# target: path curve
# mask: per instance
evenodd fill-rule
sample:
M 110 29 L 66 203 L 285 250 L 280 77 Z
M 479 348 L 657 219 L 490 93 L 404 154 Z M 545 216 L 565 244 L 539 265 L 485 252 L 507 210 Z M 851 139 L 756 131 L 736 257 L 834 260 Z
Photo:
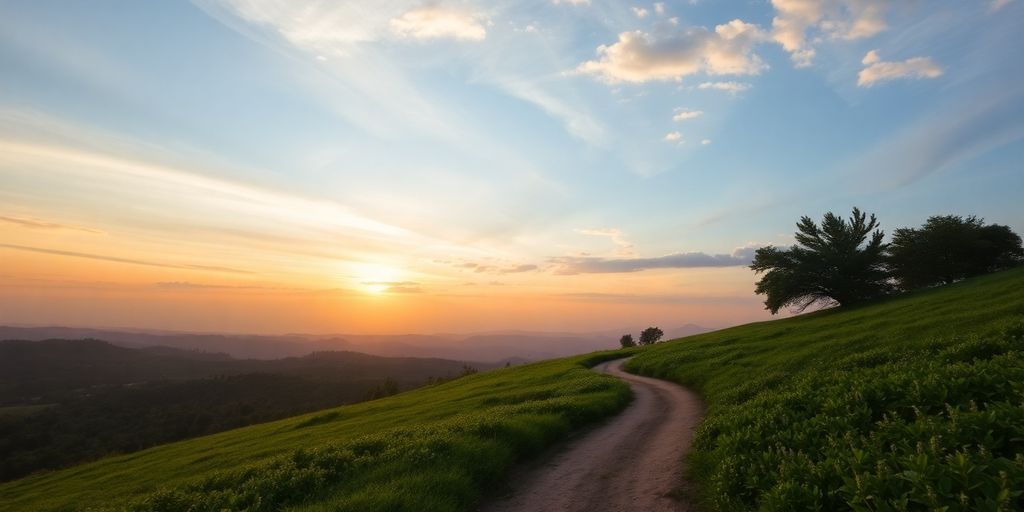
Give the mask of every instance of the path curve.
M 625 358 L 600 364 L 593 369 L 627 380 L 634 393 L 634 399 L 626 409 L 606 423 L 567 444 L 564 449 L 545 459 L 539 467 L 514 471 L 510 479 L 508 493 L 481 507 L 481 512 L 565 512 L 686 511 L 692 509 L 678 496 L 686 494 L 682 461 L 690 446 L 693 432 L 703 416 L 703 404 L 694 392 L 667 381 L 630 374 L 622 370 Z

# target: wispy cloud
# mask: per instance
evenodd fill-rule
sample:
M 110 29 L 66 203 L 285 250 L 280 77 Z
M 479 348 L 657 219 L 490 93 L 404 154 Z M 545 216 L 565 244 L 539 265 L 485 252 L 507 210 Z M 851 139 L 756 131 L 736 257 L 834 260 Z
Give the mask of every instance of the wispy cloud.
M 409 294 L 413 294 L 424 293 L 420 283 L 411 281 L 368 281 L 361 283 L 365 286 L 370 287 L 380 288 L 382 292 L 388 293 Z
M 716 82 L 703 82 L 698 85 L 697 88 L 703 90 L 719 90 L 728 92 L 734 94 L 747 90 L 752 86 L 748 83 L 732 81 L 718 81 Z
M 447 265 L 463 271 L 471 271 L 479 274 L 502 275 L 532 272 L 539 270 L 538 265 L 526 263 L 506 263 L 463 261 L 449 261 L 437 260 L 436 263 Z
M 1017 90 L 1009 94 L 987 91 L 966 103 L 937 110 L 901 131 L 884 140 L 849 164 L 845 171 L 850 184 L 868 193 L 906 186 L 934 174 L 942 172 L 1002 146 L 1024 140 L 1024 94 Z M 864 180 L 867 175 L 874 175 L 872 179 Z
M 25 228 L 47 230 L 65 230 L 78 231 L 93 234 L 104 234 L 105 232 L 101 230 L 70 224 L 59 223 L 35 218 L 25 217 L 0 216 L 0 222 L 17 225 Z
M 751 247 L 736 249 L 732 254 L 711 254 L 700 252 L 677 253 L 653 258 L 605 258 L 585 256 L 567 256 L 550 258 L 550 262 L 555 266 L 555 274 L 562 275 L 616 273 L 627 273 L 653 269 L 681 268 L 728 267 L 747 265 L 751 262 L 755 248 Z
M 590 236 L 607 237 L 610 241 L 617 246 L 617 254 L 620 256 L 630 256 L 634 255 L 634 244 L 627 239 L 625 233 L 616 228 L 602 228 L 592 229 L 577 229 L 576 232 L 582 234 Z
M 191 264 L 180 264 L 139 259 L 125 258 L 106 255 L 56 249 L 0 243 L 0 248 L 54 255 L 89 259 L 103 261 L 164 268 L 221 272 L 239 274 L 254 274 L 252 271 L 213 265 Z

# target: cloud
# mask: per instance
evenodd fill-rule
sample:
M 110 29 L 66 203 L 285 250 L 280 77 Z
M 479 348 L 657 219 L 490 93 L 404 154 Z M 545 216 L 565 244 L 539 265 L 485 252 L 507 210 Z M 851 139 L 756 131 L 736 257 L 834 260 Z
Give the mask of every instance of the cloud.
M 666 6 L 664 2 L 658 2 L 654 4 L 654 6 L 655 12 L 660 15 L 665 14 L 666 10 Z
M 74 225 L 58 223 L 35 218 L 0 216 L 0 222 L 4 222 L 31 229 L 56 230 L 66 230 L 79 231 L 94 234 L 105 234 L 104 231 L 91 228 Z
M 632 7 L 632 11 L 637 18 L 645 18 L 649 13 L 650 12 L 646 9 L 641 7 Z
M 479 19 L 475 16 L 465 12 L 440 6 L 425 6 L 407 11 L 399 17 L 390 20 L 390 27 L 395 34 L 405 38 L 424 39 L 441 39 L 446 38 L 459 40 L 478 41 L 484 40 L 486 36 L 486 29 Z
M 556 5 L 563 4 L 567 4 L 575 6 L 589 6 L 591 2 L 588 0 L 552 0 L 552 3 Z
M 0 248 L 4 248 L 37 253 L 82 258 L 103 261 L 147 266 L 176 269 L 209 271 L 242 274 L 254 274 L 250 271 L 219 266 L 192 264 L 178 264 L 136 259 L 125 258 L 96 254 L 45 248 L 12 244 L 0 243 Z
M 702 90 L 720 90 L 735 94 L 749 89 L 752 85 L 746 83 L 731 81 L 721 81 L 717 82 L 702 82 L 697 87 Z
M 480 263 L 469 261 L 461 262 L 438 262 L 450 265 L 455 268 L 465 270 L 471 270 L 475 273 L 498 275 L 503 275 L 530 272 L 538 270 L 538 266 L 534 264 L 506 264 Z
M 610 83 L 625 82 L 639 83 L 658 80 L 679 80 L 687 76 L 699 73 L 714 75 L 756 75 L 768 67 L 752 50 L 755 44 L 764 40 L 766 36 L 760 28 L 737 19 L 725 24 L 716 26 L 714 32 L 702 27 L 689 27 L 669 33 L 660 32 L 653 34 L 640 31 L 624 32 L 619 34 L 618 41 L 610 45 L 602 45 L 597 48 L 598 59 L 584 62 L 577 67 L 577 72 L 594 75 Z
M 871 194 L 907 186 L 948 170 L 966 167 L 972 160 L 1004 146 L 1024 140 L 1024 92 L 1016 90 L 1010 91 L 989 89 L 979 91 L 967 102 L 939 106 L 907 128 L 884 139 L 877 145 L 852 162 L 845 171 L 848 187 L 860 187 L 862 193 Z
M 520 265 L 509 266 L 479 265 L 475 267 L 474 272 L 479 273 L 485 273 L 499 275 L 512 274 L 536 271 L 539 267 L 534 264 L 518 264 Z
M 379 287 L 382 292 L 389 293 L 414 294 L 419 293 L 423 293 L 420 283 L 409 281 L 368 281 L 361 283 L 365 286 L 372 287 Z
M 882 61 L 876 50 L 870 50 L 861 61 L 866 67 L 859 72 L 857 85 L 863 87 L 870 87 L 877 83 L 899 79 L 910 79 L 937 78 L 943 74 L 944 70 L 927 57 L 916 57 L 901 61 L 892 62 Z
M 797 67 L 805 67 L 810 66 L 816 53 L 813 43 L 823 39 L 835 39 L 850 40 L 870 37 L 879 33 L 887 28 L 884 16 L 886 0 L 771 0 L 776 13 L 773 22 L 772 38 L 786 50 Z M 812 32 L 812 37 L 808 40 L 808 32 Z
M 700 141 L 701 145 L 709 145 L 713 142 L 709 139 L 703 139 Z
M 262 286 L 251 286 L 225 285 L 202 283 L 198 283 L 187 281 L 166 281 L 156 283 L 156 287 L 162 289 L 185 290 L 219 289 L 242 290 L 250 290 L 257 289 L 261 290 L 276 289 L 280 290 L 283 288 L 269 288 Z
M 624 233 L 620 230 L 615 228 L 600 228 L 596 229 L 580 229 L 574 230 L 578 233 L 590 236 L 607 237 L 618 247 L 618 256 L 631 256 L 635 253 L 633 252 L 634 244 L 627 240 Z
M 671 142 L 683 142 L 681 133 L 677 131 L 673 131 L 668 133 L 664 136 L 663 140 Z
M 505 93 L 536 105 L 551 116 L 562 121 L 568 133 L 592 145 L 602 145 L 609 140 L 608 129 L 575 101 L 565 101 L 546 90 L 539 84 L 532 81 L 517 78 L 496 81 L 495 85 L 502 89 Z
M 676 109 L 675 113 L 672 119 L 675 121 L 682 121 L 695 118 L 703 115 L 703 111 L 696 110 L 680 109 Z
M 568 256 L 551 258 L 550 262 L 555 265 L 555 275 L 568 275 L 602 273 L 629 273 L 652 269 L 688 268 L 728 267 L 749 265 L 753 258 L 755 247 L 745 247 L 737 249 L 730 254 L 709 254 L 701 252 L 678 253 L 652 258 L 605 258 L 585 256 Z

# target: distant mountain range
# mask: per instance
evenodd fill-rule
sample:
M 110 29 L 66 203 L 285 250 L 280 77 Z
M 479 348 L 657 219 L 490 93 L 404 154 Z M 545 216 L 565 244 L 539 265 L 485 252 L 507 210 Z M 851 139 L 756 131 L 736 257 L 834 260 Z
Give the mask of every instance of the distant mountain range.
M 128 348 L 165 347 L 201 353 L 223 353 L 235 358 L 252 359 L 276 359 L 302 356 L 321 351 L 350 351 L 389 357 L 430 357 L 464 361 L 514 362 L 552 358 L 618 347 L 618 338 L 625 333 L 638 334 L 641 328 L 630 328 L 582 333 L 556 332 L 500 331 L 465 334 L 407 334 L 401 335 L 301 334 L 267 335 L 224 334 L 62 327 L 26 327 L 0 326 L 0 339 L 38 340 L 53 339 L 98 339 Z M 703 326 L 688 324 L 680 327 L 665 329 L 665 340 L 711 331 Z

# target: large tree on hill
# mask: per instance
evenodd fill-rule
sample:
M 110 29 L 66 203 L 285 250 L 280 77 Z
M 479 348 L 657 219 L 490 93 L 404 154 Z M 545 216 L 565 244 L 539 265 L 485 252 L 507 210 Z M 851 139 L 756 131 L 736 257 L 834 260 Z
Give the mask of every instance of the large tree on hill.
M 806 215 L 797 223 L 796 244 L 787 249 L 771 246 L 759 248 L 750 267 L 756 274 L 765 274 L 756 284 L 756 293 L 766 295 L 765 306 L 774 315 L 783 307 L 791 307 L 799 312 L 814 304 L 829 305 L 849 305 L 879 297 L 891 289 L 884 256 L 886 245 L 882 242 L 884 235 L 874 214 L 869 216 L 855 207 L 848 221 L 830 212 L 825 215 L 820 226 Z
M 892 274 L 904 290 L 950 283 L 965 278 L 1005 269 L 1020 264 L 1024 259 L 1021 238 L 1006 225 L 985 225 L 984 220 L 973 216 L 965 217 L 948 215 L 930 217 L 919 229 L 903 228 L 895 230 L 889 249 L 889 262 Z
M 636 343 L 633 338 L 631 334 L 624 334 L 620 339 L 620 344 L 622 348 L 636 347 Z

